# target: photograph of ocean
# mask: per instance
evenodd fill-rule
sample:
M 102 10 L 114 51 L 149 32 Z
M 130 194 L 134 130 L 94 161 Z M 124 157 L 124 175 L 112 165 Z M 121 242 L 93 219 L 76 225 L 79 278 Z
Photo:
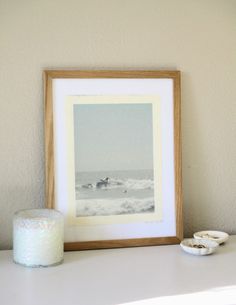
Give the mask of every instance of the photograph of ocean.
M 154 204 L 154 191 L 153 170 L 135 170 L 127 171 L 111 171 L 89 172 L 76 172 L 76 208 L 77 206 L 76 215 L 77 217 L 88 216 L 101 216 L 146 213 L 151 213 L 155 211 Z
M 74 105 L 74 123 L 75 183 L 76 217 L 104 216 L 108 216 L 155 213 L 154 183 L 153 148 L 152 103 L 124 103 L 110 104 L 106 104 L 78 104 Z

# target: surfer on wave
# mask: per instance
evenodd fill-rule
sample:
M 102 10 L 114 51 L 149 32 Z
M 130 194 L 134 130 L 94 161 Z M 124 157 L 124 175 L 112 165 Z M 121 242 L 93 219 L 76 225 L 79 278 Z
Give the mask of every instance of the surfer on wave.
M 110 181 L 109 177 L 104 178 L 106 179 L 101 179 L 100 181 L 96 183 L 96 188 L 98 188 L 107 187 L 109 183 L 109 179 Z

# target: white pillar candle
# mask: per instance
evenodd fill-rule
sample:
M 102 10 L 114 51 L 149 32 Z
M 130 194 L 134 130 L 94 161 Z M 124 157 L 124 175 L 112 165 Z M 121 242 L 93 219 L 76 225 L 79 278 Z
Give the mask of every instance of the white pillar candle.
M 44 267 L 58 264 L 63 261 L 64 245 L 64 222 L 63 215 L 58 211 L 50 209 L 32 209 L 28 210 L 23 210 L 16 213 L 14 217 L 13 226 L 13 254 L 15 262 L 30 267 Z

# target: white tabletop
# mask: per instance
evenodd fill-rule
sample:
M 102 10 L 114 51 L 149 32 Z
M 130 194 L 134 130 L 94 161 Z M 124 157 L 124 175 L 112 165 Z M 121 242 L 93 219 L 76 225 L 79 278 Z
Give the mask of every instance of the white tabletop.
M 186 301 L 186 296 L 190 296 L 195 302 L 200 296 L 203 300 L 210 296 L 208 292 L 216 298 L 215 304 L 236 304 L 236 236 L 231 236 L 227 243 L 219 247 L 216 253 L 208 256 L 193 256 L 182 251 L 179 245 L 167 246 L 145 247 L 102 250 L 95 250 L 65 253 L 65 259 L 63 264 L 55 267 L 33 269 L 23 267 L 12 262 L 12 251 L 0 251 L 0 305 L 100 305 L 123 304 L 130 302 L 136 304 L 167 304 L 167 300 L 176 303 L 174 298 L 182 298 L 181 304 L 187 304 L 191 301 Z

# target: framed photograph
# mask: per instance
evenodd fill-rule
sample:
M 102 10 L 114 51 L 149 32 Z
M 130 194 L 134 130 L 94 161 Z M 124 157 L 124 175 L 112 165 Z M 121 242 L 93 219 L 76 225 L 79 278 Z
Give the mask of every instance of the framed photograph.
M 46 170 L 46 206 L 61 211 L 65 217 L 65 250 L 76 250 L 142 246 L 179 243 L 183 236 L 182 213 L 180 110 L 180 71 L 90 71 L 68 70 L 48 70 L 44 72 L 45 86 L 45 128 Z

